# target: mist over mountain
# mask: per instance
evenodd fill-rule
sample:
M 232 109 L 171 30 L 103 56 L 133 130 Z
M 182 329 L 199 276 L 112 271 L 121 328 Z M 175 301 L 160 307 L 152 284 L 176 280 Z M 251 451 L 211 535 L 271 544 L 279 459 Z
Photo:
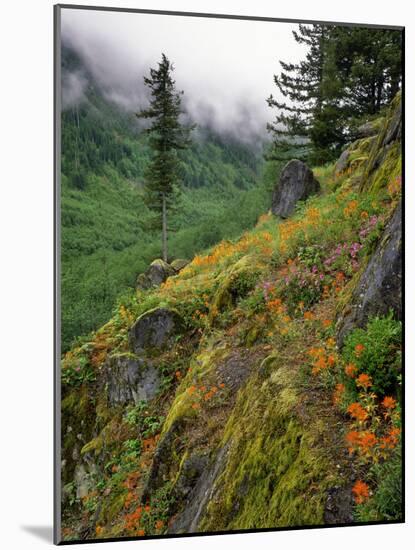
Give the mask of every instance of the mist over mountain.
M 82 70 L 73 66 L 63 81 L 63 108 L 82 101 L 91 77 L 106 99 L 113 102 L 127 112 L 135 112 L 146 106 L 148 98 L 143 79 L 165 53 L 175 66 L 174 76 L 178 89 L 184 91 L 182 103 L 184 110 L 192 121 L 223 135 L 232 136 L 240 141 L 254 144 L 267 139 L 266 124 L 272 117 L 265 100 L 274 90 L 273 75 L 278 69 L 278 53 L 295 61 L 302 55 L 303 48 L 294 42 L 291 34 L 296 25 L 267 22 L 219 20 L 210 18 L 173 17 L 160 15 L 90 11 L 72 9 L 62 12 L 62 40 L 64 45 L 74 50 L 82 61 Z

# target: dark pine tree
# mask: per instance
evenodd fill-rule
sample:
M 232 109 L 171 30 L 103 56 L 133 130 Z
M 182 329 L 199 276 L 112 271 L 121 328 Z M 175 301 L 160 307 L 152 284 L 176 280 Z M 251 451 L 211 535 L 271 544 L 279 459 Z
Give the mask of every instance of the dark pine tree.
M 158 214 L 158 219 L 162 232 L 162 255 L 165 262 L 168 258 L 167 241 L 168 227 L 167 223 L 168 213 L 173 204 L 180 181 L 179 175 L 180 161 L 177 154 L 178 150 L 187 148 L 190 143 L 189 134 L 192 127 L 182 125 L 179 120 L 181 112 L 181 96 L 184 91 L 178 92 L 175 87 L 175 82 L 172 77 L 173 65 L 163 53 L 157 69 L 150 68 L 150 77 L 144 77 L 144 81 L 151 94 L 150 105 L 148 109 L 141 110 L 137 115 L 138 117 L 152 120 L 152 124 L 146 131 L 150 136 L 150 145 L 153 153 L 151 161 L 145 174 L 146 192 L 146 201 L 149 207 Z
M 377 114 L 381 108 L 392 100 L 401 86 L 402 70 L 401 62 L 402 50 L 402 33 L 398 30 L 351 27 L 339 27 L 331 29 L 331 41 L 334 60 L 339 77 L 343 83 L 342 96 L 345 111 L 348 116 L 355 117 L 363 117 Z
M 323 102 L 321 85 L 323 76 L 324 62 L 324 45 L 328 29 L 322 25 L 307 25 L 299 24 L 299 31 L 293 31 L 294 38 L 297 43 L 308 45 L 308 49 L 305 59 L 296 64 L 279 61 L 282 68 L 280 75 L 274 75 L 274 81 L 279 91 L 286 100 L 279 101 L 272 95 L 266 100 L 269 106 L 278 110 L 275 121 L 267 126 L 268 131 L 273 135 L 274 139 L 273 147 L 268 158 L 276 160 L 285 160 L 294 156 L 301 158 L 306 158 L 310 156 L 310 137 L 313 126 L 322 114 Z
M 267 100 L 270 107 L 279 109 L 275 120 L 267 129 L 273 134 L 274 140 L 270 158 L 282 160 L 296 156 L 307 160 L 314 165 L 323 164 L 336 158 L 345 144 L 356 137 L 353 128 L 363 120 L 377 114 L 395 95 L 401 84 L 401 72 L 402 33 L 398 30 L 349 27 L 333 25 L 299 25 L 299 31 L 293 31 L 295 41 L 308 47 L 305 59 L 296 64 L 280 62 L 282 70 L 280 75 L 274 76 L 275 84 L 286 101 L 279 101 L 271 95 Z

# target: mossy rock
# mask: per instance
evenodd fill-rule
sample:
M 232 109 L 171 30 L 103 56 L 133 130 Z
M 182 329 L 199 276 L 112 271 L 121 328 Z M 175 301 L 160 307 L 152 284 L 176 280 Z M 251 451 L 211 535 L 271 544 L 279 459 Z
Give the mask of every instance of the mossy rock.
M 149 353 L 159 352 L 166 348 L 172 341 L 174 337 L 180 334 L 184 331 L 184 323 L 179 313 L 174 309 L 162 307 L 157 307 L 142 314 L 136 321 L 129 331 L 129 339 L 130 345 L 135 354 L 141 355 L 146 352 Z
M 187 266 L 190 262 L 189 260 L 183 259 L 176 259 L 172 261 L 170 265 L 176 272 L 179 272 Z
M 401 93 L 399 92 L 392 101 L 379 133 L 373 143 L 365 166 L 360 189 L 366 192 L 377 191 L 388 184 L 392 178 L 401 175 L 401 144 L 402 122 L 402 106 Z
M 95 398 L 91 393 L 91 389 L 86 383 L 77 388 L 72 389 L 62 400 L 61 408 L 62 456 L 62 481 L 63 485 L 71 482 L 73 477 L 82 446 L 92 438 L 96 419 L 95 406 Z
M 213 322 L 216 316 L 220 313 L 234 306 L 239 299 L 247 295 L 249 291 L 253 289 L 257 283 L 259 277 L 263 271 L 264 267 L 264 263 L 255 255 L 247 255 L 240 259 L 223 274 L 220 277 L 219 286 L 214 297 L 209 318 L 210 322 Z
M 161 259 L 157 259 L 152 262 L 147 270 L 143 273 L 138 275 L 136 283 L 136 288 L 143 290 L 147 290 L 159 286 L 166 281 L 168 277 L 176 275 L 176 269 L 171 265 Z
M 98 520 L 97 523 L 101 525 L 107 525 L 111 523 L 123 509 L 126 496 L 126 492 L 124 491 L 121 493 L 107 496 L 102 502 L 102 506 L 98 516 Z
M 150 362 L 130 353 L 124 353 L 120 354 L 112 354 L 107 360 L 102 371 L 102 380 L 105 384 L 109 406 L 125 405 L 131 403 L 136 404 L 141 401 L 148 401 L 154 398 L 160 386 L 161 379 L 158 369 L 154 366 Z

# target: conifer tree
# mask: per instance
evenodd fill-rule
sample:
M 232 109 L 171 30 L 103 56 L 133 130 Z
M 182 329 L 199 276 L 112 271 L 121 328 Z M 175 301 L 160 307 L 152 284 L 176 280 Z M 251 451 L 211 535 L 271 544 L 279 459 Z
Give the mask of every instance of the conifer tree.
M 270 107 L 278 109 L 275 121 L 267 126 L 274 138 L 273 146 L 269 158 L 283 160 L 295 156 L 306 159 L 313 164 L 322 164 L 337 157 L 345 143 L 355 138 L 353 127 L 355 123 L 378 113 L 382 107 L 391 101 L 401 85 L 401 71 L 402 33 L 398 30 L 349 27 L 334 25 L 300 25 L 298 32 L 293 30 L 294 40 L 308 47 L 305 59 L 296 64 L 280 62 L 282 70 L 280 75 L 274 75 L 275 84 L 286 101 L 279 101 L 271 95 L 267 101 Z
M 181 96 L 184 91 L 178 92 L 175 87 L 175 82 L 172 77 L 173 65 L 163 53 L 157 69 L 150 68 L 150 77 L 144 77 L 144 82 L 149 89 L 151 96 L 149 108 L 140 111 L 137 115 L 138 117 L 152 120 L 152 124 L 146 131 L 150 136 L 150 144 L 153 153 L 151 161 L 145 174 L 146 192 L 146 200 L 150 208 L 159 214 L 159 226 L 162 230 L 162 254 L 164 262 L 168 259 L 167 240 L 168 225 L 167 225 L 168 213 L 173 204 L 179 180 L 179 170 L 180 164 L 177 154 L 177 150 L 186 148 L 189 144 L 189 135 L 191 128 L 181 124 L 179 118 L 181 112 Z
M 324 57 L 324 43 L 327 31 L 323 25 L 308 25 L 300 24 L 298 32 L 293 30 L 295 42 L 309 46 L 305 59 L 296 64 L 279 61 L 283 71 L 278 75 L 274 75 L 274 81 L 279 91 L 288 101 L 278 101 L 272 94 L 267 100 L 268 106 L 278 109 L 275 121 L 267 125 L 268 131 L 274 136 L 274 145 L 269 157 L 276 160 L 284 160 L 290 158 L 294 155 L 301 158 L 307 157 L 309 152 L 308 143 L 313 123 L 320 115 L 323 103 L 321 84 L 323 75 Z

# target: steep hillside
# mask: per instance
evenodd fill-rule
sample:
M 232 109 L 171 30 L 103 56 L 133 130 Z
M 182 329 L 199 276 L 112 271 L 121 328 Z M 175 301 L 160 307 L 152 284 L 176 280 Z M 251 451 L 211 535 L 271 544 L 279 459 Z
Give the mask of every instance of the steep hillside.
M 135 116 L 107 98 L 101 87 L 87 71 L 78 55 L 72 49 L 64 48 L 62 55 L 64 106 L 62 114 L 62 309 L 62 345 L 65 352 L 77 336 L 83 336 L 109 319 L 117 296 L 133 286 L 136 276 L 146 268 L 149 262 L 160 255 L 160 235 L 154 229 L 153 218 L 143 201 L 143 175 L 150 158 L 147 136 L 143 133 Z M 171 220 L 170 244 L 177 257 L 192 258 L 195 253 L 218 242 L 225 237 L 236 237 L 245 229 L 253 226 L 258 216 L 266 207 L 269 191 L 269 175 L 263 173 L 263 161 L 259 148 L 239 143 L 233 139 L 219 136 L 207 128 L 197 128 L 193 133 L 193 143 L 189 150 L 181 152 L 183 192 L 177 210 Z
M 371 137 L 358 140 L 343 154 L 341 164 L 315 169 L 311 196 L 296 204 L 295 212 L 285 220 L 263 212 L 255 227 L 236 239 L 227 239 L 199 255 L 176 276 L 170 277 L 159 288 L 137 292 L 120 300 L 111 320 L 64 356 L 62 364 L 62 475 L 63 537 L 68 540 L 315 525 L 401 519 L 400 424 L 401 375 L 401 314 L 400 299 L 401 253 L 401 189 L 400 98 L 399 94 Z

